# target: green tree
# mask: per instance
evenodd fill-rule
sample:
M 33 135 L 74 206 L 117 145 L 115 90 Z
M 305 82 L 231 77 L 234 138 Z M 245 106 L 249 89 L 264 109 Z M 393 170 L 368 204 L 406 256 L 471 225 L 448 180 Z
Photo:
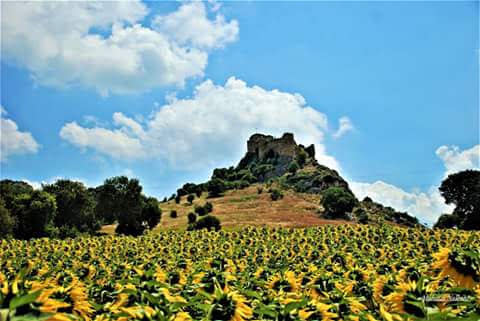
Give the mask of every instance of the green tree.
M 206 229 L 209 231 L 213 230 L 216 231 L 220 230 L 221 226 L 221 224 L 220 220 L 216 217 L 211 215 L 207 215 L 207 216 L 201 218 L 194 223 L 189 225 L 188 229 L 191 230 L 195 230 Z
M 189 194 L 187 197 L 187 200 L 190 205 L 191 205 L 195 197 L 193 194 Z
M 226 187 L 224 181 L 218 178 L 212 178 L 206 185 L 207 190 L 209 194 L 208 197 L 217 197 L 222 195 L 222 194 L 226 189 Z
M 177 218 L 177 211 L 175 210 L 171 210 L 170 213 L 170 217 L 173 218 Z
M 54 225 L 57 227 L 65 226 L 74 227 L 79 231 L 92 233 L 99 229 L 100 225 L 98 220 L 95 216 L 95 202 L 94 198 L 84 185 L 83 183 L 62 179 L 52 184 L 44 185 L 43 190 L 55 196 L 57 207 L 57 213 L 54 219 Z
M 198 205 L 196 205 L 194 209 L 195 213 L 196 213 L 200 216 L 203 216 L 207 214 L 207 212 L 205 208 L 205 207 Z
M 322 198 L 322 204 L 325 210 L 325 214 L 329 217 L 335 218 L 346 217 L 346 213 L 350 213 L 356 204 L 356 200 L 353 194 L 343 188 L 337 187 L 330 187 L 323 193 Z
M 204 206 L 204 208 L 206 212 L 207 213 L 211 213 L 213 210 L 213 204 L 209 202 L 206 202 Z
M 142 215 L 142 219 L 150 229 L 152 229 L 156 226 L 157 226 L 161 219 L 162 214 L 162 210 L 159 206 L 158 201 L 156 198 L 152 197 L 144 197 L 143 202 Z
M 196 222 L 197 218 L 198 217 L 194 214 L 196 213 L 191 213 L 193 212 L 189 213 L 187 217 L 188 219 L 188 223 L 191 224 Z
M 440 193 L 444 197 L 447 204 L 453 204 L 456 206 L 453 212 L 454 217 L 448 218 L 443 217 L 442 219 L 443 223 L 439 221 L 437 225 L 446 223 L 450 224 L 454 221 L 456 226 L 462 229 L 471 230 L 476 230 L 480 229 L 480 171 L 476 170 L 465 170 L 448 176 L 442 183 L 439 189 Z
M 289 164 L 288 169 L 288 171 L 293 174 L 295 174 L 298 169 L 300 168 L 299 164 L 295 161 L 293 161 Z
M 146 227 L 144 223 L 142 214 L 144 199 L 142 192 L 142 187 L 137 179 L 130 179 L 125 176 L 119 176 L 105 180 L 104 184 L 97 188 L 98 192 L 98 202 L 96 210 L 103 217 L 109 219 L 113 218 L 117 220 L 118 224 L 116 231 L 121 234 L 136 235 L 141 235 Z
M 14 234 L 15 238 L 25 239 L 48 236 L 48 229 L 53 226 L 53 221 L 56 214 L 56 204 L 55 197 L 44 191 L 35 190 L 29 194 L 21 194 L 15 198 L 13 207 L 11 211 L 17 222 Z
M 13 236 L 13 233 L 15 225 L 15 221 L 9 211 L 5 206 L 3 199 L 0 198 L 0 239 L 5 237 L 12 236 Z

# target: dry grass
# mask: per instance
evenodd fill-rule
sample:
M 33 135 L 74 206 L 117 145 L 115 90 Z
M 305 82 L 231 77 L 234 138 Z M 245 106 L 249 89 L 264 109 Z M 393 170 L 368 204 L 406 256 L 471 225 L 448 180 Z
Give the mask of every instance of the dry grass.
M 184 229 L 187 225 L 187 217 L 188 213 L 193 212 L 195 204 L 204 205 L 207 200 L 213 204 L 213 215 L 217 216 L 222 222 L 222 226 L 228 229 L 237 227 L 246 226 L 297 227 L 302 227 L 315 226 L 327 224 L 345 224 L 350 222 L 339 220 L 327 220 L 319 217 L 316 211 L 322 208 L 319 204 L 320 199 L 318 195 L 298 193 L 291 191 L 284 191 L 284 198 L 276 201 L 272 201 L 266 187 L 263 185 L 263 193 L 258 194 L 257 189 L 261 184 L 255 184 L 245 189 L 228 191 L 223 197 L 206 199 L 206 193 L 202 194 L 201 198 L 195 198 L 192 205 L 188 204 L 184 195 L 179 205 L 174 200 L 159 204 L 163 211 L 161 223 L 156 228 L 157 230 L 168 229 Z M 178 218 L 170 218 L 170 210 L 177 210 Z

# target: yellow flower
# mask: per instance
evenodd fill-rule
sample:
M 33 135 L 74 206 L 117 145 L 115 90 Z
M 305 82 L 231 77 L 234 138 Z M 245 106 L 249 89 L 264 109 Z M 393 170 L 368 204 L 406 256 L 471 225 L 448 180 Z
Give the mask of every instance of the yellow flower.
M 89 317 L 94 310 L 88 301 L 88 297 L 86 293 L 86 288 L 82 282 L 76 282 L 70 291 L 70 295 L 74 303 L 73 310 L 82 316 L 86 320 L 90 320 Z
M 187 321 L 192 320 L 191 316 L 186 312 L 178 312 L 173 319 L 170 320 L 175 321 Z
M 45 321 L 70 321 L 72 320 L 63 313 L 56 313 L 52 316 L 50 317 Z
M 163 294 L 167 301 L 168 301 L 172 303 L 179 302 L 183 303 L 187 303 L 187 302 L 184 298 L 180 296 L 176 296 L 172 295 L 171 294 L 167 288 L 161 288 L 160 291 Z
M 435 260 L 432 266 L 435 269 L 441 269 L 440 273 L 438 277 L 441 278 L 448 276 L 453 280 L 461 287 L 474 288 L 477 283 L 474 279 L 474 277 L 480 277 L 478 271 L 474 271 L 470 266 L 462 263 L 457 260 L 460 253 L 457 251 L 453 251 L 447 248 L 442 248 L 438 253 L 432 254 Z

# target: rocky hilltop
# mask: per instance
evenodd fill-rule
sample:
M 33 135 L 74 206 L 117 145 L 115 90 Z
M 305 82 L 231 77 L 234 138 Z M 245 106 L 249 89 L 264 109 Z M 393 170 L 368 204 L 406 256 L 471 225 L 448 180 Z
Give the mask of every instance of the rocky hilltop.
M 405 226 L 414 226 L 418 224 L 417 219 L 405 213 L 399 212 L 390 207 L 386 207 L 367 198 L 362 201 L 357 200 L 346 181 L 336 171 L 318 163 L 315 157 L 315 148 L 313 144 L 307 147 L 296 143 L 293 133 L 285 133 L 279 138 L 258 133 L 250 137 L 247 143 L 247 151 L 236 167 L 232 166 L 228 168 L 218 168 L 214 170 L 210 181 L 202 184 L 188 183 L 178 190 L 176 195 L 172 195 L 171 199 L 178 198 L 188 194 L 200 195 L 204 192 L 208 192 L 208 197 L 221 197 L 228 190 L 242 190 L 256 184 L 259 190 L 264 188 L 269 192 L 275 191 L 279 195 L 286 191 L 299 194 L 312 194 L 319 198 L 319 208 L 313 208 L 319 216 L 329 219 L 333 218 L 322 207 L 322 199 L 327 191 L 332 192 L 332 187 L 337 194 L 350 199 L 353 205 L 338 218 L 363 223 L 381 223 L 385 221 Z

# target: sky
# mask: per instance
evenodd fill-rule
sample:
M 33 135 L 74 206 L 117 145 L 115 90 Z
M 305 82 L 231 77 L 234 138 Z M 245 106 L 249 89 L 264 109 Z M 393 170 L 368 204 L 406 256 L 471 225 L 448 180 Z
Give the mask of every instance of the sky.
M 452 212 L 438 192 L 438 186 L 447 175 L 463 170 L 479 168 L 479 2 L 255 2 L 144 2 L 140 1 L 72 2 L 62 1 L 14 2 L 2 1 L 1 6 L 1 178 L 24 180 L 37 187 L 61 178 L 78 180 L 95 187 L 111 176 L 124 175 L 140 179 L 146 194 L 162 198 L 170 195 L 186 182 L 206 182 L 214 168 L 236 165 L 246 150 L 246 139 L 255 132 L 279 136 L 284 132 L 293 132 L 298 143 L 316 145 L 318 162 L 339 170 L 359 199 L 366 196 L 402 211 L 407 211 L 428 224 L 434 223 L 440 214 Z

